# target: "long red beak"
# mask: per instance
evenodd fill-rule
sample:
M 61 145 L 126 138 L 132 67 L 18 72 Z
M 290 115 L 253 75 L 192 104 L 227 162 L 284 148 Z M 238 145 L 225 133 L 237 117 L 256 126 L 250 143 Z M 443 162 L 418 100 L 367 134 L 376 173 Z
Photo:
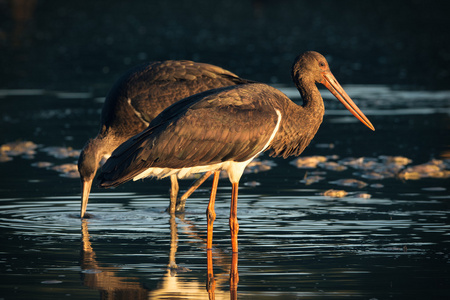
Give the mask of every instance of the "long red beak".
M 81 211 L 81 218 L 84 218 L 89 198 L 89 196 L 92 184 L 92 180 L 88 180 L 86 181 L 82 181 L 82 192 Z
M 330 71 L 326 71 L 322 73 L 324 80 L 320 83 L 324 84 L 327 89 L 347 108 L 355 117 L 372 130 L 375 131 L 374 127 L 368 119 L 357 106 L 347 94 L 338 82 Z

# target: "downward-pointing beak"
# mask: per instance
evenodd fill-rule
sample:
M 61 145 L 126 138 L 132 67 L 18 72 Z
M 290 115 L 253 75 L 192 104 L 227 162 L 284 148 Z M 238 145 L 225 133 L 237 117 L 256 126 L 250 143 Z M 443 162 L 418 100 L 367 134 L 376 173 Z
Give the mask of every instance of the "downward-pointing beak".
M 322 83 L 355 117 L 372 130 L 375 131 L 374 127 L 368 119 L 357 106 L 347 94 L 338 82 L 330 71 L 326 71 L 322 73 L 323 79 Z
M 86 181 L 82 180 L 82 194 L 81 213 L 81 218 L 83 218 L 85 214 L 89 198 L 89 196 L 92 184 L 92 180 L 88 180 Z

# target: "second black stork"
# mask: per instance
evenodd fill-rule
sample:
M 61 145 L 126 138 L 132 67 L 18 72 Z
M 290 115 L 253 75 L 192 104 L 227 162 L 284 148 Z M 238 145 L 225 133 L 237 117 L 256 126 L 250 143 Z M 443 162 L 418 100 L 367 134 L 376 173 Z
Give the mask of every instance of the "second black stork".
M 78 162 L 78 169 L 80 174 L 82 186 L 81 217 L 84 217 L 93 180 L 103 157 L 108 157 L 119 145 L 146 128 L 151 121 L 165 108 L 179 100 L 194 94 L 214 88 L 246 83 L 250 82 L 226 70 L 213 65 L 188 61 L 161 61 L 142 64 L 127 71 L 114 85 L 108 94 L 102 109 L 100 130 L 97 136 L 86 143 L 80 155 Z M 183 210 L 186 197 L 193 191 L 192 187 L 181 197 L 181 201 L 176 205 L 178 190 L 178 183 L 175 176 L 171 176 L 171 203 L 169 209 L 171 213 L 176 210 Z M 206 174 L 199 180 L 204 180 L 210 175 Z M 194 188 L 202 182 L 198 181 Z
M 300 155 L 313 138 L 322 122 L 324 113 L 324 103 L 316 84 L 320 83 L 326 86 L 337 99 L 357 118 L 370 129 L 374 130 L 373 126 L 342 88 L 331 72 L 325 57 L 316 52 L 306 52 L 297 57 L 292 68 L 292 78 L 302 97 L 303 103 L 300 107 L 278 90 L 265 84 L 247 84 L 216 89 L 195 95 L 180 101 L 165 110 L 153 120 L 146 130 L 130 139 L 115 150 L 103 167 L 99 178 L 101 187 L 111 187 L 119 185 L 131 179 L 135 180 L 147 177 L 165 177 L 175 174 L 179 177 L 198 172 L 214 171 L 214 180 L 207 212 L 207 249 L 212 247 L 213 224 L 215 217 L 214 204 L 220 170 L 226 170 L 232 185 L 232 195 L 229 221 L 233 253 L 238 251 L 237 235 L 239 227 L 237 217 L 238 184 L 245 168 L 259 153 L 270 149 L 272 156 L 281 156 L 285 158 L 292 155 Z

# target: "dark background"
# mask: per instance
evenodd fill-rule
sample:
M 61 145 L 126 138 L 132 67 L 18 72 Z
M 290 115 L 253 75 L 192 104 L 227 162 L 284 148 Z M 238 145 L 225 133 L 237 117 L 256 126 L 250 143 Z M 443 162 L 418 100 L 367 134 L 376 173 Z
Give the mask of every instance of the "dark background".
M 373 133 L 358 121 L 335 100 L 326 102 L 326 115 L 319 131 L 302 156 L 321 155 L 338 159 L 359 158 L 379 162 L 383 156 L 403 156 L 412 160 L 411 166 L 449 157 L 450 91 L 435 91 L 449 88 L 450 47 L 448 1 L 331 1 L 323 0 L 224 1 L 0 0 L 0 143 L 22 139 L 40 145 L 33 157 L 18 157 L 0 164 L 0 238 L 2 242 L 0 270 L 0 299 L 99 299 L 114 294 L 125 297 L 114 284 L 124 282 L 141 286 L 148 299 L 163 284 L 170 255 L 171 226 L 164 210 L 168 204 L 169 181 L 148 180 L 124 184 L 115 190 L 93 189 L 88 207 L 91 242 L 96 255 L 80 256 L 80 180 L 61 176 L 55 170 L 36 167 L 35 162 L 48 162 L 56 166 L 76 163 L 77 157 L 57 158 L 43 151 L 46 147 L 58 146 L 79 149 L 97 133 L 102 100 L 118 76 L 133 65 L 152 60 L 191 59 L 220 65 L 244 77 L 269 83 L 293 86 L 290 82 L 290 67 L 296 55 L 307 50 L 316 50 L 327 56 L 335 76 L 376 127 Z M 344 171 L 298 169 L 291 164 L 294 159 L 271 158 L 264 156 L 277 164 L 270 171 L 243 175 L 239 195 L 239 299 L 269 298 L 274 299 L 446 299 L 449 294 L 450 213 L 449 178 L 424 178 L 415 181 L 388 177 L 381 180 L 365 179 L 360 170 L 350 168 Z M 206 254 L 203 240 L 206 229 L 205 210 L 211 184 L 207 181 L 187 202 L 186 222 L 179 218 L 177 264 L 193 271 L 177 274 L 177 291 L 166 294 L 168 299 L 192 294 L 190 283 L 199 285 L 201 295 L 206 295 Z M 228 227 L 230 184 L 225 178 L 219 184 L 214 235 L 217 291 L 229 292 L 230 237 Z M 352 178 L 369 183 L 365 188 L 336 185 L 334 181 Z M 349 191 L 348 197 L 337 199 L 321 196 L 329 188 Z M 301 181 L 316 175 L 324 177 L 319 183 L 307 185 Z M 98 287 L 84 279 L 99 274 Z M 370 199 L 357 198 L 361 192 L 373 195 Z M 180 183 L 183 190 L 191 180 Z
M 385 1 L 335 0 L 310 1 L 299 0 L 209 1 L 126 1 L 98 0 L 94 1 L 52 0 L 0 0 L 0 89 L 30 88 L 78 91 L 98 91 L 102 96 L 118 76 L 130 67 L 145 61 L 173 59 L 188 59 L 220 65 L 244 77 L 268 83 L 290 84 L 290 67 L 296 55 L 307 50 L 316 50 L 327 56 L 335 75 L 342 84 L 385 84 L 416 89 L 447 89 L 450 76 L 450 34 L 448 2 L 444 1 Z

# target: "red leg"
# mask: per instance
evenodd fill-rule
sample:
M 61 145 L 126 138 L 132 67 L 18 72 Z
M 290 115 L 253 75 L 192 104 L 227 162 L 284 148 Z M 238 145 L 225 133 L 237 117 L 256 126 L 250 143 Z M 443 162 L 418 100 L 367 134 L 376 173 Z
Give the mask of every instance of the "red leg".
M 230 299 L 237 299 L 237 289 L 239 280 L 238 269 L 238 253 L 233 251 L 232 256 L 232 260 L 230 274 Z
M 232 183 L 232 198 L 230 212 L 229 224 L 230 228 L 232 245 L 232 252 L 238 252 L 238 243 L 237 239 L 239 228 L 239 226 L 237 218 L 237 209 L 238 187 L 238 182 L 234 183 Z
M 168 210 L 168 211 L 170 214 L 174 214 L 175 212 L 177 196 L 178 195 L 179 187 L 177 177 L 176 175 L 171 175 L 170 178 L 171 182 L 170 195 L 170 204 Z
M 176 264 L 176 254 L 178 246 L 178 240 L 177 225 L 175 217 L 175 214 L 171 214 L 169 223 L 170 223 L 171 240 L 170 245 L 169 263 L 168 267 L 171 276 L 175 276 L 177 272 L 178 267 Z
M 177 198 L 176 204 L 175 211 L 180 212 L 184 212 L 187 198 L 207 179 L 208 179 L 211 174 L 213 174 L 213 171 L 209 171 L 202 176 L 202 177 L 195 181 L 193 185 L 178 199 Z
M 206 213 L 207 217 L 207 249 L 212 249 L 213 228 L 213 224 L 216 217 L 216 214 L 214 208 L 217 189 L 220 171 L 215 171 L 214 174 L 213 183 L 209 202 Z
M 209 171 L 204 174 L 191 185 L 191 186 L 178 200 L 177 206 L 186 201 L 187 198 L 205 181 L 209 178 L 209 176 L 213 174 L 213 171 Z
M 206 289 L 207 289 L 209 295 L 209 299 L 215 299 L 215 288 L 216 282 L 214 277 L 213 268 L 212 250 L 208 248 L 207 253 L 207 285 Z

